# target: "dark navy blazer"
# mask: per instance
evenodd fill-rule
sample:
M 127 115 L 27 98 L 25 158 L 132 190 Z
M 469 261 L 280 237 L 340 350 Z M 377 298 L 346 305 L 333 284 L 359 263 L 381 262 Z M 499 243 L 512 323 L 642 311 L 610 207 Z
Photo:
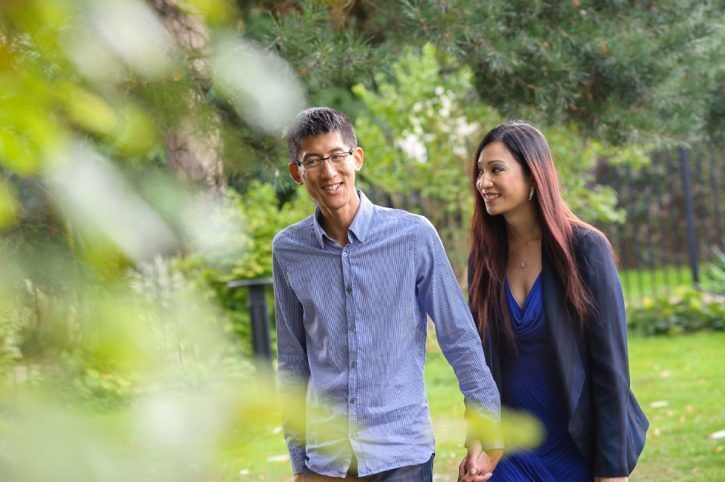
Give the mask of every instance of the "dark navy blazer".
M 649 424 L 630 389 L 625 311 L 620 279 L 607 242 L 599 233 L 583 228 L 575 228 L 573 245 L 581 275 L 590 292 L 594 308 L 586 320 L 586 327 L 583 331 L 567 309 L 565 291 L 543 247 L 542 254 L 542 286 L 547 324 L 556 356 L 565 393 L 569 417 L 569 431 L 574 441 L 591 466 L 596 476 L 607 477 L 627 476 L 631 473 L 644 446 L 646 432 Z M 499 389 L 506 381 L 501 379 L 500 353 L 505 340 L 495 339 L 493 332 L 489 329 L 484 346 L 486 360 Z M 472 266 L 469 259 L 469 300 Z

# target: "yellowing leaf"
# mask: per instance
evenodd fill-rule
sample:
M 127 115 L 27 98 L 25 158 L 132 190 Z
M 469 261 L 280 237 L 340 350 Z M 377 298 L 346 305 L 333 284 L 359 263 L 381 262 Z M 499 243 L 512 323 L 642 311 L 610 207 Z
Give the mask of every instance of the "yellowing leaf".
M 23 176 L 31 175 L 37 172 L 39 165 L 37 153 L 34 153 L 27 140 L 18 135 L 13 132 L 6 130 L 0 130 L 0 164 L 5 167 Z
M 68 112 L 69 117 L 78 125 L 92 132 L 97 133 L 111 135 L 118 125 L 118 120 L 116 115 L 112 108 L 102 99 L 89 91 L 79 88 L 71 88 L 62 100 Z
M 221 24 L 231 18 L 235 18 L 230 2 L 226 0 L 182 0 L 180 3 L 192 13 L 201 14 L 210 24 Z
M 19 204 L 9 186 L 4 182 L 0 181 L 0 229 L 5 229 L 11 227 L 16 223 L 19 210 Z
M 115 145 L 129 155 L 139 155 L 145 153 L 153 147 L 159 138 L 156 127 L 149 117 L 141 110 L 133 106 L 126 106 L 121 113 L 121 122 L 114 139 Z

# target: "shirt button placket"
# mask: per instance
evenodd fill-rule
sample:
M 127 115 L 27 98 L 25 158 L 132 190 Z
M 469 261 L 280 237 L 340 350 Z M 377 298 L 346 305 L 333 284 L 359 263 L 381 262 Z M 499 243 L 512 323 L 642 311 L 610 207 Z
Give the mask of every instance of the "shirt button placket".
M 352 283 L 351 266 L 350 246 L 349 244 L 343 248 L 342 254 L 343 281 L 345 288 L 346 311 L 348 319 L 348 350 L 350 362 L 350 367 L 348 371 L 349 406 L 349 436 L 350 440 L 355 440 L 356 436 L 356 420 L 354 408 L 357 402 L 356 396 L 357 386 L 357 370 L 353 370 L 357 365 L 357 342 L 355 334 L 355 316 L 354 301 L 352 297 L 353 289 Z

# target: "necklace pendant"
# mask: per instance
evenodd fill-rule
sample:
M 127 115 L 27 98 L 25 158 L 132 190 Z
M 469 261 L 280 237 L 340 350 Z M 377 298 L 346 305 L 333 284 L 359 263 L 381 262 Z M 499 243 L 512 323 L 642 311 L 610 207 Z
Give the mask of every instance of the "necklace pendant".
M 526 263 L 524 259 L 521 259 L 520 266 L 521 269 L 524 269 L 526 267 Z

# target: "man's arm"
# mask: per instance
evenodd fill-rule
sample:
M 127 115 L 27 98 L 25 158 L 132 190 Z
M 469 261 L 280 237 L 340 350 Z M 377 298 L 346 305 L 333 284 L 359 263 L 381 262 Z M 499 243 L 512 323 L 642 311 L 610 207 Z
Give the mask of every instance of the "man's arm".
M 456 374 L 461 392 L 464 394 L 467 413 L 474 412 L 474 416 L 469 418 L 491 422 L 491 433 L 484 433 L 483 448 L 487 450 L 500 449 L 503 445 L 494 432 L 500 417 L 500 400 L 498 390 L 485 361 L 481 342 L 469 310 L 437 233 L 431 223 L 426 220 L 420 226 L 416 251 L 417 283 L 417 293 L 419 302 L 435 324 L 438 341 L 444 354 Z
M 307 358 L 302 306 L 288 282 L 287 276 L 273 245 L 273 278 L 275 297 L 275 317 L 277 336 L 278 366 L 278 378 L 283 430 L 290 456 L 293 473 L 300 474 L 303 469 L 306 455 L 305 446 L 306 421 L 305 416 L 305 396 L 309 375 L 309 366 Z

